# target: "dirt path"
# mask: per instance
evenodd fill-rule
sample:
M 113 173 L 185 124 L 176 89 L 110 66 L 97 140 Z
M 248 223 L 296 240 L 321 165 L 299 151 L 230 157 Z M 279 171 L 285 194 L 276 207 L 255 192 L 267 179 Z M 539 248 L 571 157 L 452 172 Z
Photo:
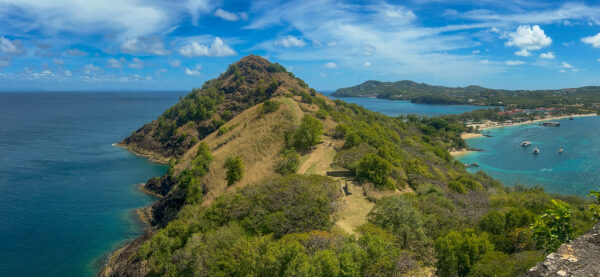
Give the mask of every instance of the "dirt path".
M 350 234 L 356 234 L 355 229 L 367 222 L 367 216 L 375 204 L 371 202 L 365 197 L 363 186 L 355 186 L 351 194 L 344 196 L 342 206 L 338 212 L 339 219 L 337 220 L 335 224 Z M 343 186 L 344 182 L 353 182 L 349 180 L 340 180 Z
M 298 171 L 299 174 L 311 174 L 326 175 L 327 170 L 328 170 L 333 162 L 334 157 L 336 152 L 333 146 L 334 145 L 333 140 L 329 137 L 323 135 L 323 143 L 318 144 L 315 148 L 311 153 L 307 155 L 307 159 L 300 167 Z

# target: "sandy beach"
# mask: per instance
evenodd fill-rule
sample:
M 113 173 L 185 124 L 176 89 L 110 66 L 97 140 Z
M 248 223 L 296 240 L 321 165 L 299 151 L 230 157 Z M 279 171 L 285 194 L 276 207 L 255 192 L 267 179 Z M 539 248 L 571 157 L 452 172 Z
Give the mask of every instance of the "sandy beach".
M 563 119 L 573 117 L 573 118 L 584 117 L 596 116 L 598 115 L 593 113 L 591 114 L 565 115 L 563 116 L 552 116 L 544 118 L 531 121 L 521 122 L 505 123 L 501 123 L 489 121 L 481 124 L 472 124 L 466 125 L 475 128 L 479 127 L 479 130 L 485 130 L 505 127 L 519 125 L 533 124 L 542 122 L 547 121 Z M 470 134 L 469 132 L 464 134 Z
M 498 128 L 508 127 L 510 126 L 530 124 L 534 124 L 546 121 L 557 120 L 573 117 L 573 118 L 584 117 L 597 116 L 597 114 L 580 114 L 578 115 L 552 116 L 541 119 L 531 121 L 510 123 L 501 123 L 489 121 L 479 124 L 472 124 L 466 125 L 475 128 L 479 127 L 480 131 Z M 473 151 L 465 149 L 456 149 L 449 152 L 453 157 L 457 157 L 465 155 Z M 480 133 L 461 133 L 461 138 L 465 140 L 484 136 Z

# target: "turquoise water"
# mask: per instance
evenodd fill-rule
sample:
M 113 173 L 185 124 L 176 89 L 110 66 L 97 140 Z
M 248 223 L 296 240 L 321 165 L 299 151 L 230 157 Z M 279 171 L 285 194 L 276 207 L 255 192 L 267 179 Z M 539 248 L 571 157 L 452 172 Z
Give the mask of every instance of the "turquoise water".
M 391 116 L 397 116 L 407 114 L 415 114 L 425 116 L 437 116 L 449 114 L 458 114 L 479 109 L 492 108 L 487 106 L 452 105 L 441 105 L 419 104 L 411 103 L 410 101 L 398 100 L 391 100 L 372 98 L 350 97 L 337 98 L 329 95 L 334 92 L 322 92 L 326 95 L 333 99 L 339 99 L 343 101 L 360 105 L 370 110 L 379 112 Z
M 518 183 L 531 186 L 540 185 L 545 188 L 548 192 L 577 195 L 585 195 L 591 190 L 600 190 L 600 117 L 583 117 L 572 120 L 559 120 L 561 127 L 544 127 L 536 125 L 530 125 L 527 129 L 528 136 L 533 145 L 527 148 L 520 147 L 520 143 L 525 137 L 526 126 L 522 125 L 488 130 L 492 138 L 484 137 L 470 139 L 466 142 L 472 147 L 485 150 L 482 152 L 475 152 L 459 158 L 460 162 L 468 163 L 476 162 L 481 166 L 478 168 L 472 168 L 468 169 L 473 172 L 481 169 L 508 185 L 513 185 Z M 540 155 L 531 154 L 532 150 L 536 145 L 540 150 Z M 557 153 L 559 148 L 565 148 L 562 154 Z
M 143 182 L 152 177 L 162 175 L 166 170 L 165 166 L 151 163 L 111 144 L 120 140 L 144 124 L 154 119 L 164 110 L 178 101 L 179 93 L 129 93 L 106 92 L 102 93 L 0 93 L 0 276 L 93 276 L 103 261 L 102 257 L 128 240 L 140 235 L 142 231 L 133 209 L 151 204 L 155 199 L 138 191 L 135 184 Z

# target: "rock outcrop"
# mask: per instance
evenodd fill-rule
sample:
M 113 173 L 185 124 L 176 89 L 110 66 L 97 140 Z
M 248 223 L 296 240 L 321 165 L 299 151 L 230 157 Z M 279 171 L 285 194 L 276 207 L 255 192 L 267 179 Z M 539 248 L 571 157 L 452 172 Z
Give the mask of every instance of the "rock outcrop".
M 572 242 L 567 244 L 563 244 L 556 252 L 547 256 L 544 262 L 539 263 L 526 274 L 531 277 L 578 276 L 583 276 L 587 277 L 600 276 L 600 223 L 597 223 L 591 231 L 581 236 Z

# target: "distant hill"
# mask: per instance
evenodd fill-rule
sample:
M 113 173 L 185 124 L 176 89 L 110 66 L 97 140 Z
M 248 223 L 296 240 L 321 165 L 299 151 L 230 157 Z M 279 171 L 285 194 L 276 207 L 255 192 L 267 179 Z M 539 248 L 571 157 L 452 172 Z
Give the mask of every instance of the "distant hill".
M 508 90 L 492 89 L 479 86 L 453 87 L 435 86 L 406 80 L 394 82 L 383 82 L 370 80 L 356 86 L 338 89 L 332 95 L 336 97 L 375 97 L 385 99 L 409 100 L 415 103 L 442 104 L 458 104 L 500 106 L 513 106 L 519 108 L 533 108 L 545 106 L 550 107 L 584 105 L 589 108 L 598 108 L 600 104 L 600 86 L 594 86 L 549 90 Z

